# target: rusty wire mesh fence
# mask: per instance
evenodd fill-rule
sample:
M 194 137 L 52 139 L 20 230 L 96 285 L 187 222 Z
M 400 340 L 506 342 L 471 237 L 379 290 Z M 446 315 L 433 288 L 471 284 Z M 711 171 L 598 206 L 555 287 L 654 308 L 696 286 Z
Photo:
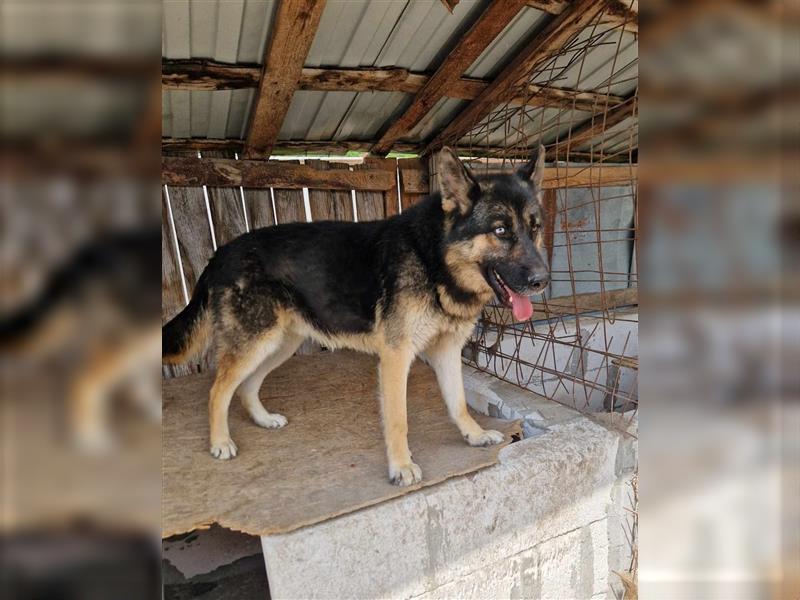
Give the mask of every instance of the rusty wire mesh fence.
M 611 412 L 611 423 L 627 432 L 638 407 L 638 303 L 637 232 L 638 54 L 636 34 L 626 29 L 626 23 L 609 24 L 602 13 L 591 25 L 535 67 L 515 84 L 515 100 L 497 107 L 474 125 L 465 136 L 443 137 L 440 142 L 458 147 L 461 155 L 470 157 L 473 170 L 480 173 L 513 166 L 531 155 L 540 142 L 545 146 L 547 159 L 543 200 L 545 212 L 544 241 L 551 268 L 551 286 L 534 304 L 534 318 L 528 322 L 515 324 L 511 311 L 495 303 L 487 307 L 464 353 L 467 364 L 585 413 Z M 553 88 L 563 90 L 559 108 L 536 106 L 536 95 L 553 92 Z

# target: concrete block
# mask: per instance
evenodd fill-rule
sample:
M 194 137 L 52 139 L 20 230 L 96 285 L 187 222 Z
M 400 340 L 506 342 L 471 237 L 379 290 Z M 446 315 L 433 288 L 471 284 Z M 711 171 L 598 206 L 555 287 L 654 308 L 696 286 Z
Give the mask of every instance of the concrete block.
M 353 598 L 409 598 L 423 593 L 431 587 L 432 575 L 429 543 L 435 543 L 436 535 L 431 529 L 428 503 L 423 493 L 415 493 L 287 534 L 262 537 L 262 545 L 272 599 Z
M 629 570 L 631 563 L 632 551 L 626 533 L 632 531 L 634 518 L 630 511 L 636 509 L 632 500 L 633 494 L 631 484 L 633 473 L 629 473 L 624 476 L 620 477 L 612 488 L 607 511 L 608 515 L 608 562 L 610 571 L 624 572 Z M 623 590 L 622 582 L 617 575 L 610 573 L 608 582 L 609 588 L 616 597 L 620 597 Z
M 537 585 L 531 598 L 549 598 L 553 599 L 574 598 L 590 598 L 607 590 L 608 567 L 607 556 L 608 547 L 607 538 L 607 521 L 602 519 L 556 537 L 536 547 L 538 563 L 536 573 L 532 579 Z
M 531 576 L 531 561 L 522 561 L 531 548 L 596 523 L 605 522 L 607 503 L 616 477 L 614 471 L 619 435 L 583 418 L 553 425 L 547 433 L 509 446 L 500 453 L 500 464 L 404 497 L 287 534 L 262 538 L 272 598 L 415 597 L 509 597 L 513 589 L 522 590 Z M 581 552 L 581 544 L 592 543 L 592 551 L 607 574 L 607 535 L 596 534 L 589 528 L 589 542 L 580 541 L 576 548 Z M 594 587 L 596 581 L 581 571 L 569 577 L 563 585 Z M 546 560 L 560 561 L 566 550 L 551 550 Z M 491 569 L 491 574 L 480 575 L 480 569 Z M 564 539 L 564 547 L 574 544 Z
M 464 577 L 444 584 L 416 598 L 415 600 L 427 600 L 457 598 L 531 598 L 525 592 L 526 588 L 530 588 L 526 578 L 530 577 L 532 572 L 531 565 L 535 564 L 536 558 L 536 551 L 532 549 L 508 559 L 497 561 L 491 564 L 478 568 Z

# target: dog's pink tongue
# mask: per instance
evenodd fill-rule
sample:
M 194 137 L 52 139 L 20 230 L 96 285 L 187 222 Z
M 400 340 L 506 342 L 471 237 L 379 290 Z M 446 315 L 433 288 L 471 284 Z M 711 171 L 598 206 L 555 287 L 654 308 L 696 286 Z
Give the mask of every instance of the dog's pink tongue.
M 532 304 L 528 297 L 519 294 L 513 291 L 509 290 L 512 306 L 512 311 L 513 315 L 517 321 L 525 321 L 531 318 L 533 311 Z

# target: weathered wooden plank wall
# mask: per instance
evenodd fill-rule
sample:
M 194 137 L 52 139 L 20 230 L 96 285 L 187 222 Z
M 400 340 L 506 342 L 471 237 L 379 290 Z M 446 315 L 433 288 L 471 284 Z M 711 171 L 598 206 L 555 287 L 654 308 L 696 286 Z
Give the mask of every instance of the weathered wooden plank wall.
M 354 217 L 351 192 L 332 190 L 328 191 L 322 190 L 309 190 L 309 201 L 312 221 L 331 220 L 353 221 Z M 346 164 L 321 161 L 309 161 L 314 167 L 324 170 L 349 170 L 350 166 Z
M 162 274 L 161 280 L 162 290 L 162 325 L 177 314 L 185 304 L 180 273 L 178 269 L 178 263 L 175 251 L 166 202 L 163 189 L 162 190 Z M 167 377 L 185 375 L 193 372 L 190 365 L 178 365 L 172 366 L 164 365 L 162 369 L 162 376 Z
M 273 213 L 272 202 L 272 198 L 270 190 L 253 189 L 244 189 L 244 197 L 250 228 L 253 229 L 270 226 L 275 224 L 275 217 Z

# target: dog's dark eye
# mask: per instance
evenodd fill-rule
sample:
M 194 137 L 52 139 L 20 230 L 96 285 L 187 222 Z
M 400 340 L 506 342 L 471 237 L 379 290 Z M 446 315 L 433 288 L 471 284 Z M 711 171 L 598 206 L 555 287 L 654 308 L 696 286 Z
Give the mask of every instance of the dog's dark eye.
M 540 228 L 540 224 L 537 220 L 533 220 L 531 226 L 532 230 L 535 232 L 539 230 Z
M 503 238 L 508 236 L 508 230 L 503 226 L 499 226 L 494 229 L 494 232 L 497 237 Z

